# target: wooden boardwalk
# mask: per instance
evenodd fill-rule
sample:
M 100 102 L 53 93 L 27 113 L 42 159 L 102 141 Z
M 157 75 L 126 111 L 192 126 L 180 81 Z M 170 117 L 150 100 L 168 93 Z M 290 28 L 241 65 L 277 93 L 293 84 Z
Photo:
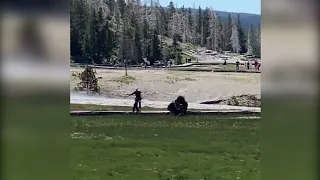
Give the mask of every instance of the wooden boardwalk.
M 117 115 L 129 115 L 127 114 L 136 115 L 158 115 L 156 116 L 163 115 L 169 115 L 168 111 L 142 111 L 142 112 L 138 114 L 127 111 L 70 111 L 70 115 L 73 116 L 98 116 Z M 216 110 L 214 111 L 189 111 L 188 110 L 187 115 L 204 115 L 209 116 L 207 115 L 218 116 L 249 116 L 260 117 L 261 115 L 261 111 L 253 111 L 233 110 Z

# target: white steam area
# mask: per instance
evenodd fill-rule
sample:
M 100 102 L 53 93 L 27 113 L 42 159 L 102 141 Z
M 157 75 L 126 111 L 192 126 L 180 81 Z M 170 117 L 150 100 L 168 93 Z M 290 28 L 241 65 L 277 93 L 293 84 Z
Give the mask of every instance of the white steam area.
M 116 106 L 125 106 L 132 107 L 134 102 L 134 98 L 112 98 L 99 95 L 89 95 L 85 92 L 79 92 L 75 93 L 70 93 L 70 104 L 91 104 L 95 105 Z M 193 109 L 220 110 L 229 110 L 256 111 L 260 111 L 261 109 L 262 108 L 256 107 L 247 107 L 237 106 L 221 105 L 207 104 L 189 103 L 189 109 Z M 167 108 L 170 102 L 160 101 L 152 101 L 147 99 L 143 99 L 142 102 L 142 108 L 144 107 L 159 108 Z

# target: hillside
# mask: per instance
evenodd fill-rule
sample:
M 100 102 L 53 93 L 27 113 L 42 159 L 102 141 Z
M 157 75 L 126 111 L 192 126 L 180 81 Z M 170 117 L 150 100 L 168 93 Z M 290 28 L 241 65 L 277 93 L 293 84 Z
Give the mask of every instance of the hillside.
M 255 26 L 259 26 L 261 23 L 261 15 L 246 13 L 240 13 L 230 12 L 220 11 L 216 11 L 216 13 L 218 13 L 221 19 L 221 21 L 225 22 L 228 18 L 229 12 L 231 15 L 232 19 L 236 19 L 238 14 L 240 14 L 240 20 L 242 24 L 242 28 L 243 27 L 245 32 L 247 31 L 250 25 L 251 24 Z
M 215 11 L 220 17 L 222 22 L 226 22 L 228 18 L 228 17 L 230 13 L 232 19 L 235 21 L 239 13 L 240 17 L 240 20 L 244 29 L 244 31 L 247 31 L 249 27 L 252 23 L 253 26 L 259 26 L 261 23 L 261 15 L 248 13 L 229 12 L 226 11 Z M 191 8 L 191 11 L 194 12 L 194 10 L 197 14 L 198 10 L 199 9 L 195 9 Z
M 70 20 L 71 52 L 72 62 L 80 63 L 82 62 L 100 64 L 128 60 L 133 64 L 139 64 L 143 63 L 145 57 L 152 65 L 155 61 L 174 59 L 177 66 L 181 64 L 183 59 L 188 58 L 183 52 L 200 47 L 217 52 L 221 52 L 226 51 L 238 54 L 248 54 L 260 57 L 260 28 L 257 26 L 261 23 L 260 15 L 245 13 L 232 13 L 220 11 L 213 11 L 208 8 L 203 8 L 197 9 L 174 7 L 173 1 L 166 7 L 149 4 L 142 4 L 134 0 L 71 0 Z M 171 43 L 167 43 L 164 49 L 161 45 L 163 37 L 167 38 Z M 234 18 L 234 22 L 230 21 Z

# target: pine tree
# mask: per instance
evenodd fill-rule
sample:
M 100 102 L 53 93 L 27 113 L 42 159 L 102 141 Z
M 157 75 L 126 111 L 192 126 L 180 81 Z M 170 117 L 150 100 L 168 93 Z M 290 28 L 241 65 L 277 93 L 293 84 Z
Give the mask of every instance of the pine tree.
M 197 33 L 200 34 L 202 33 L 201 28 L 202 30 L 202 22 L 203 18 L 202 11 L 201 7 L 199 6 L 198 10 L 197 19 Z
M 81 91 L 86 90 L 95 93 L 99 93 L 100 91 L 100 87 L 98 85 L 98 80 L 95 75 L 95 73 L 92 67 L 88 66 L 87 65 L 83 72 L 80 73 L 78 77 L 79 78 L 81 82 L 77 84 L 77 88 L 76 86 L 75 90 L 79 90 Z
M 217 37 L 216 44 L 216 48 L 218 52 L 221 52 L 223 50 L 224 46 L 224 35 L 223 26 L 219 15 L 216 12 L 215 16 L 216 32 L 216 39 Z
M 209 25 L 208 29 L 209 33 L 209 36 L 205 36 L 206 38 L 207 43 L 206 44 L 206 48 L 209 49 L 210 49 L 215 51 L 217 48 L 216 39 L 217 41 L 216 32 L 217 29 L 214 14 L 211 9 L 208 13 L 209 19 L 208 21 Z
M 161 60 L 162 56 L 160 46 L 160 41 L 158 37 L 158 33 L 156 29 L 154 29 L 153 34 L 152 42 L 152 46 L 151 57 L 150 64 L 152 64 L 156 61 Z
M 143 38 L 143 44 L 142 48 L 143 56 L 147 58 L 149 60 L 148 58 L 150 58 L 150 53 L 149 56 L 147 55 L 148 49 L 150 46 L 150 42 L 149 27 L 146 19 L 144 19 L 143 22 L 143 30 L 142 34 Z M 151 54 L 151 49 L 150 52 Z
M 176 12 L 174 4 L 171 0 L 168 7 L 168 11 L 170 16 L 174 13 Z
M 152 55 L 151 48 L 151 44 L 148 44 L 146 48 L 146 55 L 145 55 L 147 59 L 150 63 L 152 66 L 151 61 L 153 60 Z
M 136 58 L 135 58 L 138 64 L 143 62 L 143 55 L 141 41 L 141 36 L 140 34 L 141 32 L 138 24 L 136 23 L 134 27 L 135 35 L 134 33 L 134 38 L 135 50 Z
M 111 15 L 113 15 L 115 11 L 115 7 L 116 1 L 114 0 L 108 0 L 107 3 L 108 7 L 111 12 Z
M 256 35 L 256 41 L 257 45 L 256 50 L 256 54 L 260 59 L 261 55 L 261 32 L 260 23 L 257 28 Z
M 255 55 L 256 53 L 256 44 L 255 40 L 256 42 L 255 36 L 252 25 L 251 24 L 249 30 L 248 28 L 247 44 L 247 54 L 251 55 Z
M 89 26 L 90 14 L 88 6 L 85 0 L 72 0 L 71 2 L 71 6 L 70 17 L 72 18 L 70 21 L 71 39 L 70 44 L 71 42 L 71 55 L 75 58 L 75 62 L 81 62 L 85 63 L 87 62 L 91 62 L 91 60 L 87 60 L 90 58 L 90 49 L 89 45 L 90 41 L 89 35 L 90 29 L 88 28 Z
M 238 32 L 240 47 L 240 52 L 238 53 L 243 53 L 247 52 L 246 47 L 246 39 L 241 23 L 240 18 L 240 14 L 238 14 L 237 21 Z
M 100 45 L 98 36 L 99 36 L 101 29 L 102 24 L 100 24 L 97 12 L 96 12 L 95 8 L 92 8 L 92 12 L 90 24 L 90 40 L 91 44 L 90 45 L 91 51 L 90 51 L 93 62 L 97 64 L 101 64 L 102 63 L 102 59 Z
M 233 23 L 230 13 L 229 13 L 227 22 L 225 24 L 224 33 L 225 31 L 224 42 L 224 50 L 227 51 L 232 51 L 233 49 L 231 39 L 233 24 Z
M 188 14 L 187 12 L 188 20 L 187 18 L 188 22 L 188 25 L 191 29 L 193 25 L 193 20 L 191 8 L 189 6 L 188 10 Z
M 114 37 L 115 37 L 113 33 L 110 29 L 109 23 L 110 22 L 106 21 L 102 29 L 101 30 L 99 37 L 99 43 L 101 52 L 100 56 L 102 60 L 102 64 L 103 62 L 104 64 L 103 59 L 110 60 L 110 59 L 114 53 L 115 45 L 115 41 Z
M 175 59 L 175 64 L 178 65 L 182 63 L 182 55 L 181 57 L 182 49 L 180 48 L 179 41 L 180 39 L 181 41 L 181 37 L 177 34 L 176 34 L 173 39 L 172 45 L 170 47 L 169 52 L 169 56 L 171 59 Z
M 100 7 L 98 11 L 98 20 L 99 28 L 101 31 L 102 26 L 103 26 L 105 21 L 102 8 Z
M 117 2 L 120 12 L 122 16 L 123 17 L 125 13 L 126 5 L 126 4 L 125 0 L 117 0 Z
M 211 18 L 210 15 L 211 13 L 209 8 L 206 8 L 203 13 L 203 17 L 202 30 L 202 41 L 201 45 L 207 45 L 207 37 L 210 37 L 210 22 Z
M 237 25 L 238 24 L 234 24 L 232 30 L 231 40 L 232 44 L 233 52 L 238 54 L 239 53 L 240 53 L 241 48 L 239 38 L 239 34 L 237 33 L 239 33 Z
M 79 29 L 79 10 L 78 12 L 79 4 L 78 6 L 79 1 L 73 0 L 71 0 L 70 3 L 70 50 L 71 58 L 77 63 L 81 62 L 81 56 L 83 56 L 80 32 L 81 34 L 81 29 Z

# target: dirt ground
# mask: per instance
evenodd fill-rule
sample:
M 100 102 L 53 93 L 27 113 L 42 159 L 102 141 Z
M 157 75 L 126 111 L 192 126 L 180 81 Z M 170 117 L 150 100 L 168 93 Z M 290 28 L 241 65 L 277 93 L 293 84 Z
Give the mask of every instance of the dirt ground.
M 127 94 L 132 92 L 137 88 L 142 91 L 144 99 L 155 101 L 167 101 L 169 102 L 173 100 L 179 95 L 185 96 L 188 102 L 195 103 L 222 98 L 227 98 L 238 95 L 247 94 L 256 95 L 257 97 L 261 97 L 261 74 L 251 73 L 229 73 L 207 72 L 193 72 L 177 71 L 155 70 L 128 70 L 129 77 L 124 77 L 125 72 L 122 70 L 116 70 L 96 69 L 97 77 L 102 77 L 99 80 L 99 87 L 100 85 L 102 95 L 112 98 L 124 98 Z M 70 91 L 73 91 L 79 81 L 77 77 L 72 76 L 72 74 L 80 73 L 84 69 L 78 68 L 70 68 L 71 76 Z

